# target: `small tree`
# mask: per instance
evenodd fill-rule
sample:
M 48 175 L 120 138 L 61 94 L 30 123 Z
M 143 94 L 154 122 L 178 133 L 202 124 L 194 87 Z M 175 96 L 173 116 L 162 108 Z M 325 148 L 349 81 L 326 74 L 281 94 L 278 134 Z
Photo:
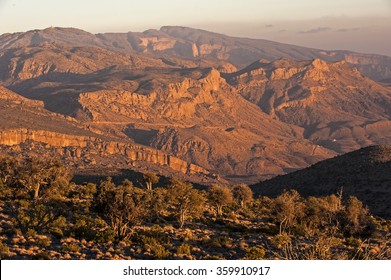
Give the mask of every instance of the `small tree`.
M 159 181 L 159 177 L 153 173 L 149 172 L 143 174 L 143 178 L 146 185 L 147 190 L 152 190 L 153 184 L 157 183 Z
M 146 216 L 146 212 L 147 194 L 142 189 L 121 185 L 117 187 L 111 182 L 111 177 L 100 183 L 97 194 L 94 198 L 93 204 L 93 208 L 101 217 L 105 219 L 112 229 L 119 240 L 128 240 L 133 232 L 133 227 L 141 223 L 142 219 Z
M 187 220 L 199 217 L 203 211 L 203 205 L 205 201 L 204 197 L 202 195 L 198 190 L 194 189 L 191 183 L 179 181 L 180 180 L 173 180 L 170 185 L 168 192 L 170 205 L 173 206 L 179 221 L 181 227 L 183 227 L 186 221 Z
M 234 201 L 233 196 L 229 188 L 223 186 L 217 185 L 211 185 L 208 191 L 208 199 L 210 203 L 215 209 L 218 216 L 222 215 L 223 211 L 223 207 L 231 205 Z
M 364 207 L 362 202 L 358 198 L 354 196 L 350 196 L 347 202 L 343 216 L 343 220 L 345 232 L 349 235 L 353 235 L 357 234 L 360 235 L 366 233 L 370 233 L 370 230 L 373 225 L 371 218 L 370 213 L 367 207 Z
M 33 199 L 38 199 L 41 193 L 48 196 L 52 196 L 57 193 L 62 194 L 65 192 L 69 184 L 71 178 L 71 174 L 64 166 L 61 161 L 53 159 L 41 159 L 32 157 L 22 160 L 17 168 L 17 173 L 16 178 L 19 186 L 20 186 L 30 193 Z
M 92 203 L 92 210 L 99 213 L 103 213 L 107 203 L 107 195 L 110 191 L 114 191 L 116 187 L 114 183 L 113 182 L 111 177 L 107 177 L 106 179 L 101 181 L 99 185 L 98 184 L 96 192 L 94 195 Z
M 295 190 L 291 190 L 285 192 L 276 198 L 274 200 L 272 207 L 272 213 L 275 219 L 279 224 L 280 229 L 279 230 L 280 234 L 287 231 L 293 226 L 294 226 L 298 219 L 304 216 L 304 204 L 299 193 Z
M 253 193 L 251 189 L 248 185 L 243 184 L 239 184 L 241 185 L 234 186 L 232 190 L 234 199 L 241 208 L 245 208 L 247 204 L 251 202 L 253 199 Z
M 7 190 L 8 190 L 14 186 L 16 182 L 15 177 L 16 179 L 17 168 L 18 162 L 13 158 L 9 157 L 5 157 L 0 159 L 0 195 L 4 195 L 6 191 Z

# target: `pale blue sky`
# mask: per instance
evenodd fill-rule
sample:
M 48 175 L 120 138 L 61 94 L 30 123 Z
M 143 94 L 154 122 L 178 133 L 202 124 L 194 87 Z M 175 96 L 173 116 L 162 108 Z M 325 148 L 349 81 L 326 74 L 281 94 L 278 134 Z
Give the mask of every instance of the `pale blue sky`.
M 389 38 L 391 33 L 391 0 L 207 0 L 136 0 L 112 0 L 108 1 L 94 0 L 0 0 L 0 33 L 14 32 L 45 28 L 50 26 L 77 27 L 93 33 L 104 32 L 110 32 L 143 31 L 151 28 L 158 28 L 164 25 L 179 25 L 200 28 L 236 36 L 271 39 L 284 42 L 329 49 L 348 49 L 366 52 L 381 53 L 391 55 L 391 43 Z

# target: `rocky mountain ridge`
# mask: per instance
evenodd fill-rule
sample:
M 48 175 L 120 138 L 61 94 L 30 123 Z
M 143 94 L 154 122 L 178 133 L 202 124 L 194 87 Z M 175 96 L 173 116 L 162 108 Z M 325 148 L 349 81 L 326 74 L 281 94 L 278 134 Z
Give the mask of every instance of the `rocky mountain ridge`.
M 176 26 L 165 26 L 158 30 L 148 30 L 144 32 L 113 33 L 93 34 L 74 28 L 49 28 L 42 30 L 34 30 L 24 33 L 4 34 L 0 36 L 0 49 L 9 50 L 26 46 L 30 47 L 46 45 L 56 43 L 80 47 L 97 47 L 116 52 L 146 54 L 159 58 L 164 57 L 169 64 L 180 65 L 172 57 L 185 59 L 218 60 L 226 61 L 234 65 L 238 68 L 242 68 L 259 59 L 264 59 L 271 61 L 284 57 L 299 60 L 309 60 L 317 58 L 330 62 L 345 60 L 352 66 L 356 67 L 367 76 L 378 81 L 387 79 L 391 77 L 391 57 L 369 54 L 363 54 L 346 51 L 329 51 L 296 46 L 258 39 L 237 38 L 202 30 Z M 228 67 L 228 71 L 233 70 Z
M 186 163 L 186 168 L 177 168 L 189 173 L 191 163 L 204 173 L 218 174 L 223 182 L 244 182 L 251 183 L 305 167 L 324 159 L 368 145 L 387 144 L 391 135 L 390 122 L 391 90 L 366 77 L 346 61 L 326 62 L 327 55 L 311 50 L 266 41 L 234 38 L 202 31 L 176 27 L 164 27 L 160 31 L 152 30 L 140 33 L 94 35 L 75 29 L 54 28 L 0 36 L 0 82 L 11 90 L 25 96 L 1 103 L 3 130 L 26 129 L 98 138 L 103 141 L 136 145 L 159 151 Z M 247 60 L 253 55 L 257 57 L 251 64 L 238 71 L 233 65 L 238 49 Z M 275 55 L 292 56 L 301 50 L 300 61 L 290 58 L 285 58 L 269 61 Z M 191 41 L 193 55 L 183 52 Z M 122 148 L 110 155 L 127 156 Z M 302 60 L 317 54 L 323 59 Z M 11 103 L 19 99 L 30 106 Z M 8 98 L 9 93 L 3 93 L 3 99 Z M 171 165 L 165 160 L 163 165 Z

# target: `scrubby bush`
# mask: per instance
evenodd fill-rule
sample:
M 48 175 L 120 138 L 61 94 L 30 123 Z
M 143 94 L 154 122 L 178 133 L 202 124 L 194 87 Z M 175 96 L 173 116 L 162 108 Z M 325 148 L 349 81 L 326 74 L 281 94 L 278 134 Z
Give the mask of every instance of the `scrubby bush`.
M 191 254 L 191 247 L 190 245 L 186 243 L 182 243 L 177 249 L 177 254 L 179 255 L 183 255 L 190 256 Z
M 62 251 L 65 253 L 79 253 L 81 252 L 81 248 L 78 244 L 74 243 L 64 243 L 62 247 Z
M 50 260 L 51 258 L 49 254 L 50 253 L 43 251 L 45 252 L 41 252 L 37 253 L 34 255 L 32 257 L 33 260 Z
M 246 249 L 246 253 L 244 259 L 249 260 L 261 260 L 264 258 L 265 254 L 265 250 L 261 248 L 255 247 L 251 247 Z
M 215 248 L 230 248 L 232 245 L 232 241 L 229 237 L 223 236 L 217 236 L 219 237 L 214 237 L 210 239 L 205 240 L 204 243 L 205 244 L 210 247 Z
M 13 223 L 15 227 L 19 229 L 24 236 L 34 235 L 37 233 L 49 233 L 62 232 L 66 225 L 66 220 L 64 216 L 62 216 L 62 210 L 58 204 L 54 203 L 44 203 L 37 201 L 33 201 L 21 200 L 9 206 L 13 212 Z
M 10 252 L 9 248 L 8 248 L 7 244 L 5 244 L 0 241 L 0 260 L 6 259 L 9 256 Z
M 81 216 L 79 215 L 74 218 L 76 223 L 71 227 L 70 231 L 70 235 L 80 240 L 84 239 L 88 241 L 93 241 L 99 243 L 106 243 L 114 240 L 114 233 L 112 229 L 110 229 L 106 222 L 100 218 L 96 218 L 88 216 Z

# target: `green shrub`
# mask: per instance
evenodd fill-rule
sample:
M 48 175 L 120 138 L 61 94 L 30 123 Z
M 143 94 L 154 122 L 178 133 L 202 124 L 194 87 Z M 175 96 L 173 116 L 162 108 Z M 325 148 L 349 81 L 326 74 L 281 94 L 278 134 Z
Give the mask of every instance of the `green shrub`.
M 79 245 L 75 243 L 65 243 L 67 244 L 63 244 L 62 251 L 65 253 L 77 253 L 81 252 L 81 249 Z
M 262 226 L 256 230 L 258 231 L 256 232 L 263 233 L 269 235 L 273 235 L 273 236 L 278 234 L 279 232 L 279 227 L 275 225 L 264 225 L 266 226 Z
M 209 246 L 213 248 L 229 248 L 232 246 L 232 242 L 230 238 L 223 236 L 219 236 L 210 239 L 205 242 L 207 246 Z
M 48 247 L 50 246 L 52 242 L 49 237 L 43 236 L 41 237 L 37 237 L 36 241 L 36 245 L 42 247 Z
M 51 259 L 50 255 L 46 252 L 41 252 L 36 254 L 31 258 L 34 260 L 49 260 Z
M 274 236 L 271 241 L 274 246 L 278 248 L 279 248 L 288 244 L 291 243 L 291 238 L 286 234 L 279 234 L 275 236 Z
M 348 237 L 350 238 L 346 238 L 345 243 L 348 246 L 357 247 L 361 246 L 362 242 L 361 240 L 353 237 Z
M 179 255 L 183 255 L 190 256 L 191 254 L 191 246 L 189 244 L 185 243 L 184 243 L 180 245 L 177 250 L 177 254 Z
M 165 247 L 159 244 L 154 244 L 156 245 L 151 246 L 151 252 L 152 256 L 156 259 L 165 259 L 169 257 L 170 253 Z
M 143 236 L 142 235 L 141 240 L 144 245 L 144 250 L 150 252 L 153 258 L 156 259 L 163 259 L 167 258 L 170 254 L 168 250 L 159 242 L 159 240 L 154 237 L 147 236 Z
M 75 216 L 76 221 L 70 230 L 70 235 L 75 238 L 80 239 L 85 239 L 89 241 L 93 241 L 97 243 L 106 243 L 115 240 L 114 232 L 109 228 L 107 224 L 103 219 L 99 218 L 95 218 L 88 216 Z
M 21 200 L 11 206 L 12 210 L 14 213 L 13 223 L 15 227 L 19 229 L 25 237 L 34 236 L 38 233 L 51 233 L 55 234 L 61 232 L 66 225 L 66 219 L 61 214 L 61 206 L 51 203 L 46 203 L 34 201 Z
M 265 254 L 265 250 L 261 248 L 255 247 L 251 247 L 246 249 L 246 254 L 244 259 L 249 260 L 260 260 L 264 258 Z
M 2 260 L 7 258 L 8 257 L 10 252 L 8 247 L 7 244 L 3 244 L 0 240 L 0 259 Z

